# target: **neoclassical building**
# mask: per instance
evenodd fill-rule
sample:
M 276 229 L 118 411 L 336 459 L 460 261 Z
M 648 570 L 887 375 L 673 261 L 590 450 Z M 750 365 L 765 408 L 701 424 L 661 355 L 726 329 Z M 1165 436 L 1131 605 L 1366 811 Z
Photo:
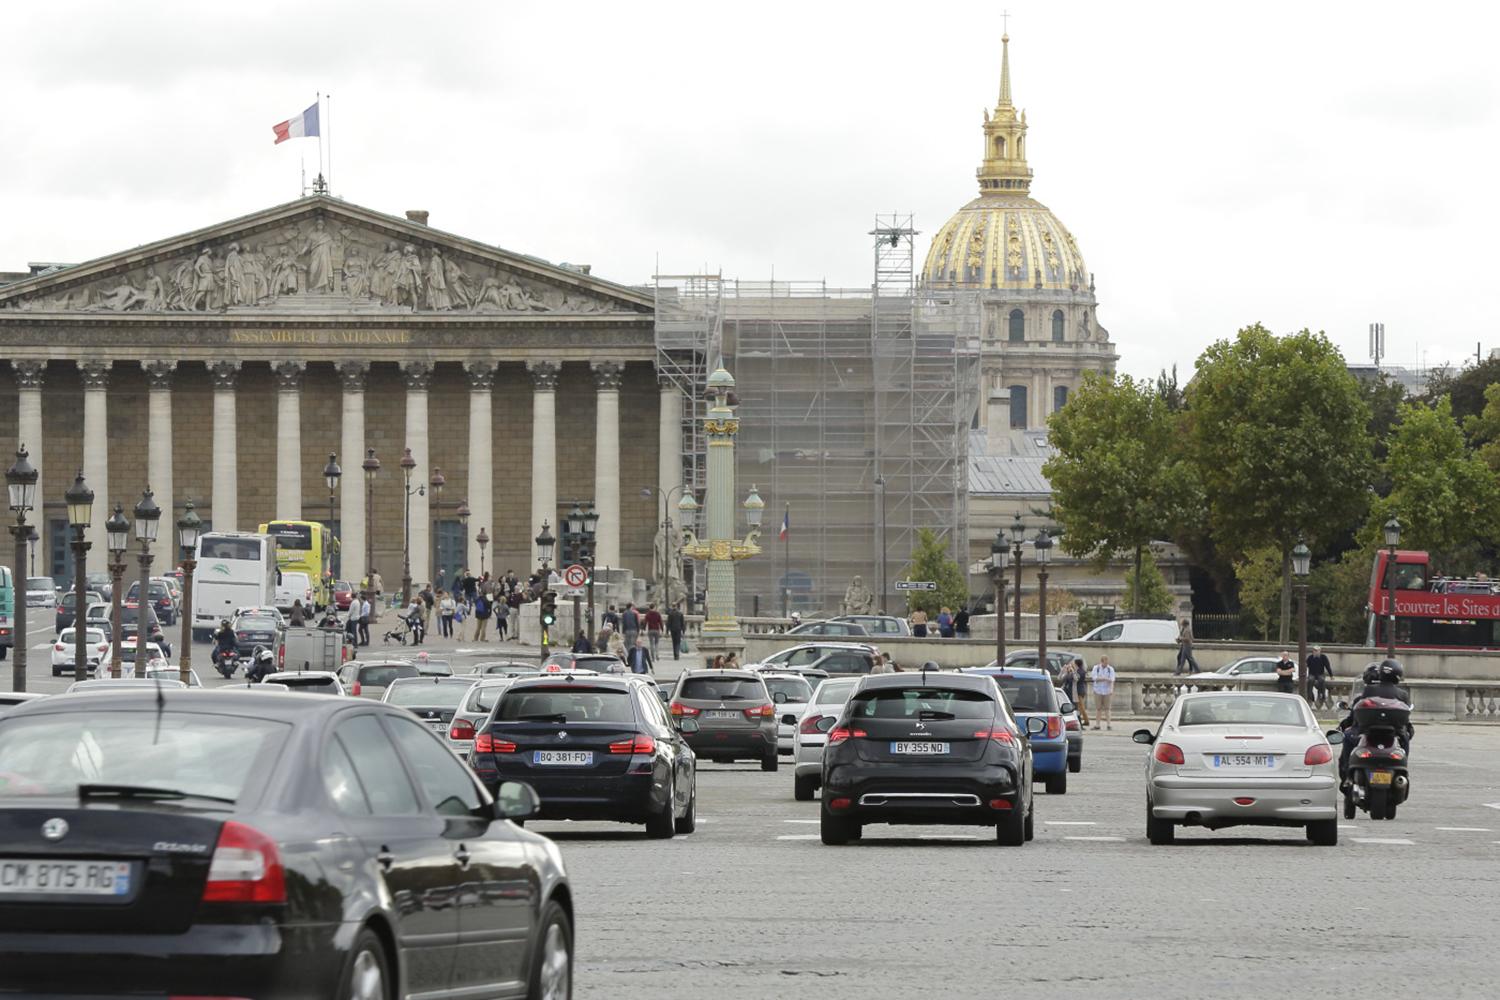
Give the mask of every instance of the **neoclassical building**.
M 343 540 L 341 576 L 358 579 L 366 572 L 366 543 L 390 591 L 400 579 L 407 496 L 399 463 L 407 447 L 414 458 L 413 490 L 441 469 L 446 487 L 410 496 L 411 575 L 418 582 L 480 564 L 479 529 L 492 538 L 484 562 L 490 570 L 536 566 L 533 539 L 545 519 L 554 529 L 575 500 L 593 501 L 599 516 L 596 563 L 649 575 L 661 495 L 683 480 L 681 398 L 673 382 L 657 377 L 652 293 L 429 227 L 425 211 L 392 217 L 320 194 L 82 264 L 0 277 L 0 336 L 7 373 L 0 373 L 0 440 L 22 442 L 42 472 L 40 538 L 33 557 L 37 573 L 62 578 L 70 565 L 63 494 L 80 468 L 96 493 L 89 568 L 105 565 L 104 522 L 116 500 L 130 509 L 148 484 L 173 517 L 189 497 L 212 528 L 250 530 L 273 517 L 328 521 L 330 500 L 322 470 L 333 454 L 344 472 L 333 500 L 335 526 Z M 367 490 L 361 465 L 371 448 L 382 466 Z M 465 527 L 456 515 L 461 500 L 472 512 Z

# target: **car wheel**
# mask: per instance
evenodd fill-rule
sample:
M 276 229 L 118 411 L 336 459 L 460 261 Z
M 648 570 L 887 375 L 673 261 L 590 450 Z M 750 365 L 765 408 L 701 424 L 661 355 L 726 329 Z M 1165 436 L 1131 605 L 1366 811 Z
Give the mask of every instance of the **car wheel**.
M 351 958 L 337 995 L 342 1000 L 389 1000 L 391 993 L 389 960 L 384 947 L 377 935 L 366 927 L 357 935 L 351 948 Z
M 1154 817 L 1151 807 L 1148 802 L 1146 818 L 1146 830 L 1148 842 L 1153 845 L 1168 845 L 1175 842 L 1175 825 L 1170 821 Z
M 1385 820 L 1387 812 L 1387 795 L 1383 788 L 1377 789 L 1374 785 L 1366 789 L 1366 804 L 1367 810 L 1372 820 Z
M 1045 789 L 1048 795 L 1061 795 L 1066 794 L 1067 786 L 1067 772 L 1066 771 L 1053 775 L 1049 775 L 1045 777 L 1044 783 Z
M 646 824 L 648 835 L 655 839 L 669 839 L 674 836 L 675 826 L 675 783 L 667 785 L 666 799 L 663 809 L 656 814 L 649 817 Z
M 1356 805 L 1351 792 L 1345 792 L 1343 799 L 1343 818 L 1350 821 L 1356 817 Z
M 1081 756 L 1068 758 L 1068 771 L 1072 773 L 1080 773 L 1082 768 L 1082 763 Z
M 1388 796 L 1384 815 L 1384 819 L 1393 821 L 1396 817 L 1398 804 L 1393 796 Z
M 769 755 L 761 760 L 761 770 L 765 772 L 776 772 L 779 767 L 779 755 L 774 749 Z
M 820 813 L 820 833 L 822 842 L 826 845 L 838 846 L 846 844 L 850 841 L 859 839 L 860 835 L 859 824 L 847 818 L 832 815 L 825 807 Z
M 554 899 L 543 908 L 537 936 L 537 948 L 532 958 L 527 1000 L 568 1000 L 572 997 L 573 945 L 572 929 L 567 914 Z
M 1313 844 L 1319 846 L 1336 846 L 1338 841 L 1338 823 L 1336 819 L 1316 822 L 1307 824 L 1307 838 Z
M 1028 810 L 1024 810 L 1013 808 L 1000 822 L 997 826 L 997 841 L 1000 845 L 1009 846 L 1022 846 L 1026 840 L 1026 822 Z
M 817 782 L 815 777 L 811 775 L 796 775 L 794 779 L 794 798 L 798 801 L 812 801 L 817 787 Z
M 696 831 L 696 789 L 694 785 L 685 814 L 675 822 L 675 832 L 679 834 L 690 834 Z
M 1034 839 L 1034 811 L 1035 805 L 1033 797 L 1029 805 L 1024 822 L 1024 838 L 1028 843 Z

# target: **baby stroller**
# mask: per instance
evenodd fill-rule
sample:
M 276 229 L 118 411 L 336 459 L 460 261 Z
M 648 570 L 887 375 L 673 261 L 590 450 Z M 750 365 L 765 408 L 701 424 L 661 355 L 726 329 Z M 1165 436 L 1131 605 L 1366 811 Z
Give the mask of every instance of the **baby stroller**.
M 424 630 L 420 615 L 414 615 L 399 619 L 397 626 L 384 634 L 383 642 L 395 641 L 401 645 L 406 645 L 409 639 L 413 644 L 420 643 L 424 637 Z

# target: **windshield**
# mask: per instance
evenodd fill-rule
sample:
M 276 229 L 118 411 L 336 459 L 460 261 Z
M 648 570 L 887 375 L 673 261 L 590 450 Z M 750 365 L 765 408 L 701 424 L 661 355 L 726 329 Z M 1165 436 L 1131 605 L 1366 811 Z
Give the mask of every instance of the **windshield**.
M 933 718 L 941 719 L 989 720 L 995 716 L 994 700 L 981 691 L 930 687 L 912 687 L 896 689 L 883 689 L 864 693 L 852 701 L 850 708 L 850 718 L 901 719 Z
M 265 679 L 263 683 L 272 685 L 285 687 L 303 692 L 326 694 L 339 694 L 338 687 L 333 678 L 325 677 L 291 677 L 279 678 L 274 675 Z
M 159 789 L 234 800 L 240 796 L 252 770 L 268 768 L 290 734 L 290 726 L 280 722 L 226 715 L 157 711 L 153 703 L 151 710 L 114 711 L 92 714 L 72 712 L 0 720 L 0 798 L 76 793 L 80 784 L 116 784 Z M 235 746 L 238 753 L 223 753 L 225 746 Z
M 702 676 L 684 679 L 677 697 L 684 699 L 715 701 L 738 700 L 756 700 L 762 703 L 768 699 L 765 683 L 758 678 Z
M 1012 711 L 1019 713 L 1050 713 L 1056 711 L 1054 689 L 1051 681 L 1038 678 L 1020 678 L 994 677 Z
M 521 691 L 509 690 L 501 701 L 497 716 L 498 720 L 523 722 L 528 721 L 578 724 L 589 722 L 635 725 L 634 712 L 627 692 L 612 689 L 532 687 Z
M 800 678 L 791 678 L 769 677 L 764 681 L 774 700 L 778 693 L 783 694 L 787 702 L 796 703 L 807 703 L 811 697 L 811 687 L 806 681 Z
M 134 662 L 137 654 L 137 643 L 127 641 L 122 643 L 119 648 L 120 658 L 127 662 Z M 159 646 L 148 642 L 146 646 L 146 656 L 148 660 L 164 658 Z
M 833 681 L 820 684 L 815 693 L 816 705 L 841 705 L 847 702 L 857 682 L 849 679 L 849 681 Z
M 404 707 L 415 706 L 429 708 L 457 708 L 468 690 L 468 684 L 464 683 L 442 684 L 429 681 L 399 683 L 391 686 L 386 695 L 387 703 Z
M 1247 697 L 1238 695 L 1196 697 L 1184 700 L 1178 725 L 1186 726 L 1209 725 L 1271 725 L 1304 727 L 1308 724 L 1300 701 L 1291 698 Z
M 218 537 L 205 537 L 200 540 L 200 559 L 240 560 L 257 561 L 261 558 L 261 542 L 256 539 L 234 539 Z
M 54 581 L 49 577 L 29 577 L 27 580 L 27 586 L 28 590 L 39 591 L 49 591 L 54 589 Z
M 312 548 L 312 527 L 308 524 L 298 524 L 278 523 L 274 522 L 268 525 L 268 533 L 275 539 L 279 549 L 300 550 L 308 550 Z
M 498 684 L 486 684 L 475 687 L 465 707 L 465 711 L 472 712 L 489 712 L 509 685 L 509 682 Z
M 236 628 L 275 628 L 277 623 L 275 619 L 269 616 L 259 615 L 245 615 L 237 618 L 234 624 Z

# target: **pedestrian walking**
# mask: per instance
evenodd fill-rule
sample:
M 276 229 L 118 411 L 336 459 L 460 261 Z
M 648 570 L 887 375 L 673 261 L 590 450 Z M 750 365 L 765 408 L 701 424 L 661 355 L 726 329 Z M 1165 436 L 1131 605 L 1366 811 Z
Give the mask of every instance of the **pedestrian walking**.
M 1200 669 L 1193 655 L 1193 631 L 1190 619 L 1184 617 L 1180 622 L 1179 632 L 1177 637 L 1178 651 L 1174 675 L 1181 674 L 1185 672 L 1197 673 Z M 1189 670 L 1183 669 L 1186 663 Z
M 919 608 L 910 615 L 910 626 L 914 637 L 925 638 L 928 633 L 928 618 L 926 614 L 922 609 Z
M 954 617 L 950 608 L 945 606 L 941 608 L 937 621 L 939 635 L 944 638 L 953 638 L 955 630 L 954 627 Z
M 686 626 L 685 617 L 679 604 L 673 606 L 668 613 L 666 621 L 667 630 L 671 639 L 673 656 L 673 660 L 679 660 Z
M 740 664 L 737 652 L 731 651 L 725 655 L 724 662 L 724 669 L 729 670 L 735 670 L 740 669 Z
M 457 610 L 457 603 L 452 594 L 439 589 L 438 593 L 439 601 L 440 635 L 445 638 L 452 638 L 454 620 Z
M 361 599 L 360 621 L 358 628 L 360 646 L 368 647 L 371 643 L 370 628 L 374 605 L 372 601 L 370 592 L 366 590 Z
M 1312 653 L 1308 656 L 1306 667 L 1313 691 L 1315 703 L 1321 704 L 1326 701 L 1328 688 L 1333 684 L 1333 674 L 1329 658 L 1323 653 L 1320 645 L 1314 645 Z
M 954 630 L 957 637 L 966 639 L 970 637 L 971 633 L 970 622 L 970 613 L 966 607 L 962 607 L 955 613 L 954 620 Z
M 1081 726 L 1088 726 L 1089 720 L 1085 703 L 1087 696 L 1088 679 L 1084 660 L 1080 657 L 1073 657 L 1064 668 L 1062 678 L 1064 690 L 1078 713 Z
M 662 615 L 658 610 L 655 603 L 650 603 L 644 617 L 644 623 L 649 641 L 650 650 L 653 661 L 659 656 L 659 643 L 663 630 L 664 623 Z
M 289 625 L 296 627 L 300 627 L 306 625 L 306 612 L 299 598 L 294 601 L 289 613 L 288 620 Z
M 1297 672 L 1296 664 L 1284 649 L 1275 665 L 1276 685 L 1276 691 L 1283 693 L 1295 693 L 1296 688 Z
M 601 617 L 602 624 L 606 624 L 618 631 L 621 623 L 619 614 L 613 604 L 609 604 Z
M 496 632 L 497 641 L 504 642 L 507 638 L 511 608 L 504 600 L 495 603 Z M 519 638 L 519 629 L 517 629 L 517 638 Z
M 641 615 L 633 603 L 627 603 L 626 609 L 620 616 L 620 626 L 626 648 L 633 648 L 641 630 Z
M 383 580 L 378 570 L 372 569 L 370 576 L 371 584 L 371 588 L 374 593 L 374 599 L 376 606 L 383 602 Z
M 475 628 L 474 641 L 479 642 L 486 641 L 487 637 L 489 622 L 494 609 L 489 594 L 481 590 L 476 596 L 474 611 Z
M 653 658 L 650 653 L 645 639 L 638 637 L 627 653 L 626 664 L 632 674 L 648 674 L 652 673 Z
M 589 654 L 593 653 L 593 645 L 588 638 L 586 632 L 581 629 L 577 632 L 571 651 L 575 653 Z
M 423 586 L 418 595 L 421 604 L 419 609 L 421 616 L 424 636 L 428 633 L 435 604 L 435 597 L 431 584 Z
M 1092 669 L 1091 674 L 1092 686 L 1095 704 L 1095 715 L 1092 728 L 1098 730 L 1102 719 L 1106 729 L 1112 729 L 1112 701 L 1116 680 L 1116 672 L 1109 662 L 1107 656 L 1101 656 L 1099 661 Z

